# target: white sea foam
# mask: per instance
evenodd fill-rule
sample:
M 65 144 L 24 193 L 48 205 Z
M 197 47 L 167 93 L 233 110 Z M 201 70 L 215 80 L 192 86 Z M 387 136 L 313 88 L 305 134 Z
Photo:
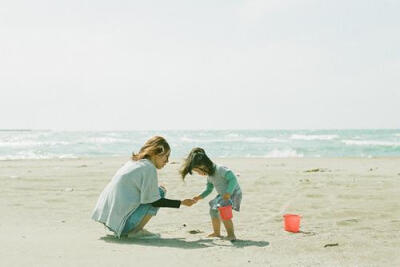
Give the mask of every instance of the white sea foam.
M 297 134 L 293 134 L 291 137 L 291 139 L 298 140 L 330 140 L 337 139 L 338 137 L 338 135 L 307 135 Z
M 228 138 L 238 138 L 240 135 L 236 133 L 230 133 L 226 135 Z
M 47 141 L 43 142 L 37 141 L 17 141 L 19 142 L 14 141 L 10 142 L 6 141 L 4 142 L 0 142 L 0 147 L 18 148 L 27 147 L 49 146 L 63 145 L 67 145 L 71 144 L 71 143 L 63 141 Z
M 27 141 L 18 142 L 12 141 L 2 141 L 4 142 L 0 142 L 0 147 L 15 147 L 13 148 L 22 147 L 32 147 L 37 146 L 41 144 L 41 142 Z
M 0 156 L 0 160 L 23 160 L 30 159 L 60 159 L 77 158 L 77 156 L 76 155 L 68 154 L 39 154 L 32 152 L 26 152 L 24 153 L 20 153 L 13 155 L 8 155 Z
M 186 136 L 180 137 L 180 141 L 187 143 L 224 143 L 235 142 L 256 143 L 285 143 L 289 141 L 287 140 L 275 138 L 259 137 L 243 137 L 237 136 L 231 135 L 233 136 L 226 136 L 225 138 L 203 139 L 190 138 Z
M 207 139 L 200 139 L 192 138 L 185 136 L 184 136 L 180 138 L 181 143 L 182 142 L 189 143 L 222 143 L 233 142 L 237 142 L 242 141 L 241 138 L 225 138 Z
M 341 141 L 347 145 L 367 146 L 383 146 L 396 147 L 400 146 L 400 142 L 378 141 L 380 140 L 343 140 Z
M 184 136 L 180 138 L 180 141 L 187 143 L 190 143 L 201 142 L 201 140 L 197 139 L 190 138 L 185 136 Z
M 241 141 L 252 143 L 264 143 L 268 141 L 268 138 L 260 137 L 249 137 L 245 138 Z
M 286 143 L 290 141 L 288 140 L 275 138 L 271 138 L 267 140 L 271 143 Z
M 248 138 L 244 138 L 241 140 L 240 141 L 252 143 L 287 143 L 288 141 L 289 140 L 275 138 L 259 137 L 246 137 Z
M 130 142 L 130 140 L 126 139 L 119 138 L 107 137 L 91 137 L 93 138 L 89 138 L 81 142 L 86 143 L 104 144 L 122 143 Z

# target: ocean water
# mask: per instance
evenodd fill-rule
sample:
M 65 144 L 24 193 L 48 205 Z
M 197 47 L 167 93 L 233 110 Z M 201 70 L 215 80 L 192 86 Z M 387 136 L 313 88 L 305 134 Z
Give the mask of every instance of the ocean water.
M 385 157 L 400 156 L 400 130 L 391 130 L 377 129 L 375 130 L 203 130 L 183 131 L 179 130 L 157 131 L 104 131 L 84 132 L 28 130 L 0 130 L 0 160 L 58 158 L 73 158 L 91 156 L 130 156 L 133 151 L 137 152 L 146 140 L 154 135 L 163 135 L 170 144 L 172 149 L 171 158 L 179 158 L 185 156 L 193 147 L 202 146 L 211 157 L 264 157 L 268 158 L 281 157 Z

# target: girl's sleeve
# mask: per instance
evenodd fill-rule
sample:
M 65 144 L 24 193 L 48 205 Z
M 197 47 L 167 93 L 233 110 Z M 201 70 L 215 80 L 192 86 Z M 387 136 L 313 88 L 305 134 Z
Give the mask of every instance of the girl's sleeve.
M 227 173 L 226 171 L 225 178 L 226 178 L 228 182 L 227 193 L 232 194 L 234 190 L 238 183 L 237 184 L 237 179 L 235 175 L 234 175 L 232 171 L 228 171 Z
M 203 199 L 209 195 L 213 190 L 214 189 L 214 185 L 212 183 L 208 182 L 207 181 L 207 185 L 205 191 L 203 191 L 200 195 L 202 199 L 203 197 Z

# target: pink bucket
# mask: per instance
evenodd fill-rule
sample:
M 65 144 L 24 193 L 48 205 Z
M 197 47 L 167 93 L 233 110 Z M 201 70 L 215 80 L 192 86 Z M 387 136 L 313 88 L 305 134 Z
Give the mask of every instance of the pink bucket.
M 219 207 L 218 208 L 220 215 L 221 219 L 224 220 L 228 220 L 232 218 L 233 216 L 232 211 L 232 207 L 230 204 L 229 206 L 225 206 Z
M 287 231 L 295 233 L 299 232 L 300 224 L 300 215 L 292 214 L 286 214 L 282 217 L 284 217 L 284 229 Z

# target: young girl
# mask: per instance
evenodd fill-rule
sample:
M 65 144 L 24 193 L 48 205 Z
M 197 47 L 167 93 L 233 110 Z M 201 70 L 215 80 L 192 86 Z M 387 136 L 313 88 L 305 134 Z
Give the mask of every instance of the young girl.
M 220 219 L 218 209 L 218 205 L 223 205 L 230 201 L 232 202 L 232 207 L 234 210 L 239 211 L 242 197 L 242 192 L 235 176 L 232 171 L 225 167 L 213 163 L 208 157 L 203 148 L 194 148 L 190 153 L 184 162 L 181 168 L 180 173 L 184 179 L 187 174 L 192 174 L 193 171 L 202 176 L 208 176 L 206 188 L 200 195 L 194 197 L 193 200 L 198 201 L 208 196 L 213 190 L 215 188 L 218 194 L 214 199 L 209 202 L 211 219 L 213 228 L 213 232 L 208 237 L 221 237 L 220 232 Z M 223 223 L 227 232 L 227 239 L 232 241 L 236 240 L 232 219 L 228 220 L 223 220 Z
M 182 205 L 189 206 L 193 205 L 195 201 L 191 199 L 179 200 L 171 200 L 164 197 L 166 192 L 165 188 L 158 186 L 158 179 L 156 170 L 163 168 L 168 161 L 170 153 L 170 146 L 163 137 L 155 136 L 148 140 L 140 150 L 138 154 L 133 154 L 132 158 L 123 166 L 119 169 L 100 195 L 91 218 L 103 224 L 109 229 L 114 232 L 117 237 L 124 236 L 139 238 L 158 238 L 159 234 L 154 234 L 143 229 L 143 228 L 152 217 L 156 215 L 159 208 L 164 207 L 178 208 Z

